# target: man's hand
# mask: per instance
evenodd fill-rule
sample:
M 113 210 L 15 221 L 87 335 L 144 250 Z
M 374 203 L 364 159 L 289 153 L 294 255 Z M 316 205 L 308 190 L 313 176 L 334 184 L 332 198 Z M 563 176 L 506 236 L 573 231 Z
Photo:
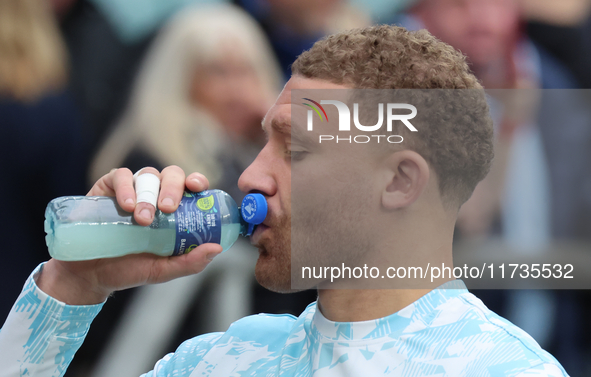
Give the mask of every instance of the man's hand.
M 146 284 L 160 283 L 176 278 L 201 272 L 212 259 L 223 250 L 218 244 L 203 244 L 187 254 L 173 257 L 162 257 L 147 253 L 128 255 L 123 257 L 72 262 L 68 262 L 52 259 L 47 262 L 37 282 L 40 289 L 51 296 L 70 305 L 88 305 L 103 302 L 112 292 Z M 87 195 L 92 196 L 116 196 L 118 204 L 126 211 L 133 212 L 135 220 L 141 225 L 150 225 L 154 217 L 155 207 L 147 203 L 136 203 L 136 195 L 133 183 L 133 175 L 129 169 L 115 169 L 98 180 Z M 161 179 L 161 187 L 157 206 L 162 212 L 171 213 L 177 209 L 185 188 L 197 192 L 208 189 L 209 182 L 202 174 L 194 173 L 186 177 L 182 169 L 176 166 L 169 166 L 160 173 L 154 168 L 143 168 L 141 174 L 152 173 Z

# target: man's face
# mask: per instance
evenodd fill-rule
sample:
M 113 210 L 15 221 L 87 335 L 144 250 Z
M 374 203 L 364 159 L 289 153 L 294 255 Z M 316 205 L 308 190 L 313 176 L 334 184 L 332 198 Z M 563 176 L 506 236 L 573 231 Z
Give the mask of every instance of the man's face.
M 478 66 L 487 64 L 496 59 L 501 59 L 508 52 L 508 48 L 517 30 L 519 15 L 519 10 L 515 0 L 424 0 L 416 8 L 416 14 L 422 21 L 427 29 L 435 36 L 467 55 L 471 62 Z
M 298 256 L 294 253 L 296 264 L 317 263 L 334 263 L 334 257 L 342 258 L 342 246 L 357 250 L 364 249 L 364 237 L 355 237 L 356 243 L 352 245 L 345 241 L 351 238 L 350 230 L 358 228 L 356 219 L 373 210 L 366 205 L 370 201 L 376 203 L 374 190 L 366 188 L 372 183 L 365 178 L 371 175 L 366 157 L 372 154 L 366 150 L 345 144 L 318 144 L 318 134 L 322 132 L 320 126 L 312 132 L 306 130 L 305 115 L 308 110 L 297 97 L 292 102 L 293 90 L 304 89 L 348 89 L 344 86 L 314 79 L 308 79 L 296 76 L 291 78 L 277 100 L 264 119 L 263 126 L 268 138 L 267 143 L 256 159 L 239 178 L 239 188 L 245 192 L 260 192 L 266 196 L 269 208 L 267 219 L 257 229 L 250 240 L 259 250 L 259 257 L 254 271 L 259 283 L 270 290 L 284 292 L 291 290 L 292 240 Z M 334 106 L 326 106 L 329 119 L 337 119 Z M 338 128 L 338 124 L 333 121 L 330 126 Z M 350 217 L 351 212 L 355 214 L 355 220 Z M 292 214 L 292 201 L 295 205 Z

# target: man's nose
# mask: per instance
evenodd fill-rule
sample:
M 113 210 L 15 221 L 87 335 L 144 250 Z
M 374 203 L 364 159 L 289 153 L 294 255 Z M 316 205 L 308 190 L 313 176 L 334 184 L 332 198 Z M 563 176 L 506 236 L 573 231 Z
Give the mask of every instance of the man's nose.
M 260 152 L 257 157 L 241 175 L 238 181 L 238 188 L 245 193 L 257 192 L 267 196 L 272 196 L 276 193 L 277 187 L 272 170 L 272 164 L 269 147 L 267 144 Z

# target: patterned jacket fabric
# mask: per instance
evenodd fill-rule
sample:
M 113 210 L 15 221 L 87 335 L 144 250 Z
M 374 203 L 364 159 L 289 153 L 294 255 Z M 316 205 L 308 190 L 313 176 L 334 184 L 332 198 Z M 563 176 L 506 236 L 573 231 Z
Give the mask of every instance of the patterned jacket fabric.
M 486 308 L 480 300 L 467 291 L 463 282 L 456 280 L 444 284 L 398 312 L 380 319 L 353 323 L 333 322 L 325 318 L 312 302 L 300 316 L 260 314 L 246 317 L 233 323 L 225 333 L 205 334 L 186 341 L 174 352 L 158 361 L 146 377 L 183 376 L 313 376 L 317 377 L 370 376 L 568 376 L 560 364 L 526 333 Z M 62 376 L 83 341 L 91 322 L 103 305 L 83 306 L 69 306 L 49 297 L 36 286 L 34 278 L 43 266 L 39 266 L 29 278 L 0 333 L 0 376 Z

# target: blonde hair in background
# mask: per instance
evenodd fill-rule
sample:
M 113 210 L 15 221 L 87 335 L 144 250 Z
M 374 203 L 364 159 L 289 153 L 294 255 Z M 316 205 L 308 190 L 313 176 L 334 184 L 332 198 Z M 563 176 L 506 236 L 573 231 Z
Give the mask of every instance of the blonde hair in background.
M 97 154 L 92 165 L 89 178 L 93 182 L 115 167 L 119 167 L 130 152 L 139 146 L 148 152 L 164 165 L 177 164 L 187 172 L 199 171 L 208 177 L 212 186 L 220 177 L 218 153 L 224 148 L 222 130 L 215 120 L 191 101 L 190 90 L 193 77 L 198 67 L 220 58 L 222 41 L 231 38 L 235 46 L 241 50 L 261 81 L 266 97 L 274 98 L 280 89 L 281 81 L 280 71 L 264 34 L 254 20 L 242 10 L 232 5 L 211 5 L 184 9 L 165 26 L 158 36 L 145 59 L 135 83 L 130 102 L 122 118 Z
M 58 89 L 65 84 L 67 73 L 66 60 L 66 49 L 56 22 L 46 0 L 0 0 L 0 96 L 7 96 L 22 101 L 33 101 L 49 91 Z

